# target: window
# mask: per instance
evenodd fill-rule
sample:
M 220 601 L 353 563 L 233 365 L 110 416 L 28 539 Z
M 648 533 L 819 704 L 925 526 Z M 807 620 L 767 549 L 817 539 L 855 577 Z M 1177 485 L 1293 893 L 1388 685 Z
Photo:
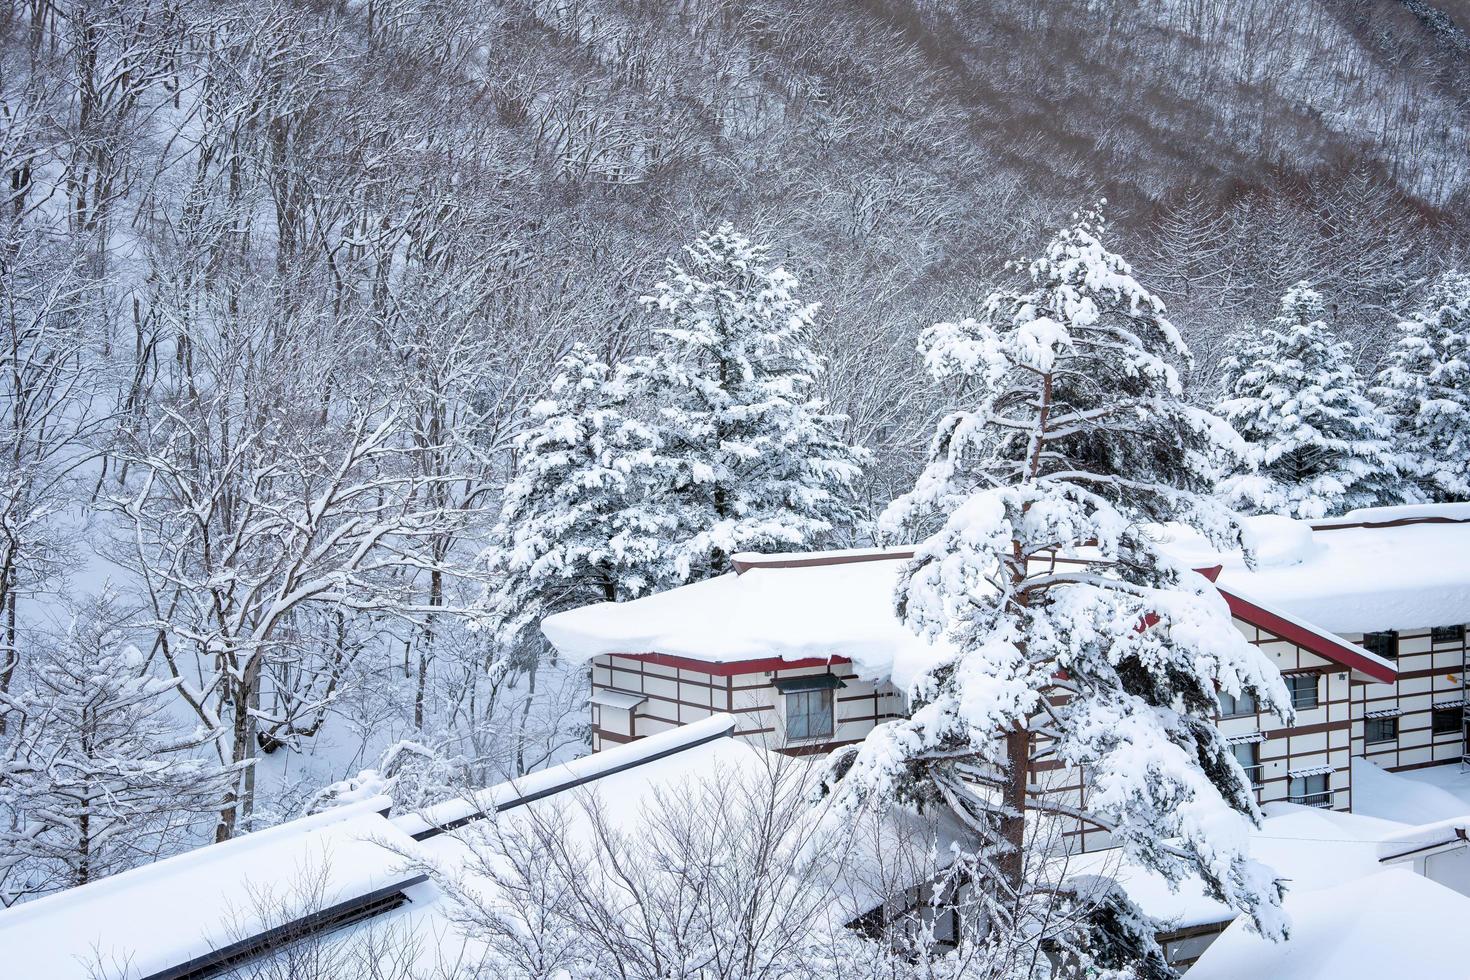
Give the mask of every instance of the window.
M 1386 718 L 1365 718 L 1364 730 L 1366 743 L 1376 743 L 1396 741 L 1398 734 L 1398 720 L 1395 716 Z
M 1231 750 L 1237 761 L 1245 772 L 1251 786 L 1258 788 L 1261 784 L 1261 767 L 1259 757 L 1259 743 L 1251 742 L 1231 745 Z
M 1397 659 L 1398 653 L 1398 632 L 1387 632 L 1365 633 L 1361 645 L 1370 652 L 1386 659 L 1393 660 Z
M 1446 707 L 1444 708 L 1435 708 L 1432 713 L 1432 734 L 1436 735 L 1453 734 L 1459 735 L 1462 731 L 1463 719 L 1463 707 Z
M 1431 642 L 1437 644 L 1443 643 L 1448 644 L 1462 644 L 1465 636 L 1465 627 L 1461 625 L 1434 627 L 1431 631 Z
M 1253 696 L 1248 693 L 1243 693 L 1237 697 L 1221 691 L 1218 696 L 1221 718 L 1227 718 L 1254 715 L 1257 709 Z
M 1289 778 L 1289 802 L 1316 807 L 1330 808 L 1332 804 L 1332 796 L 1329 786 L 1329 775 L 1325 773 Z
M 1314 708 L 1319 705 L 1318 690 L 1318 674 L 1313 674 L 1285 675 L 1284 680 L 1291 696 L 1292 707 L 1298 710 Z
M 789 739 L 808 739 L 831 736 L 833 732 L 833 693 L 831 689 L 798 691 L 786 694 L 785 711 L 786 733 Z

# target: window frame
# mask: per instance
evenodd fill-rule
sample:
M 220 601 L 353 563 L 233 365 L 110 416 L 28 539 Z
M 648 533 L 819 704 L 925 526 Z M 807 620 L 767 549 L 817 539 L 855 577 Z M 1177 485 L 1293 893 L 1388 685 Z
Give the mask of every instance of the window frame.
M 1329 809 L 1334 799 L 1330 773 L 1319 773 L 1307 776 L 1288 777 L 1287 801 L 1309 806 L 1321 806 L 1325 803 Z M 1313 797 L 1323 797 L 1319 802 L 1308 803 L 1303 802 Z M 1320 780 L 1321 789 L 1315 790 L 1311 788 L 1315 780 Z
M 1322 674 L 1315 672 L 1283 675 L 1283 680 L 1286 684 L 1291 700 L 1292 709 L 1300 711 L 1316 709 L 1322 705 L 1321 690 L 1320 692 Z M 1299 686 L 1309 681 L 1311 682 L 1311 703 L 1307 704 L 1299 703 Z
M 1218 709 L 1222 719 L 1249 717 L 1258 714 L 1259 710 L 1253 694 L 1243 691 L 1241 695 L 1236 697 L 1220 690 L 1217 694 Z M 1225 701 L 1228 697 L 1233 707 L 1232 711 L 1227 711 Z M 1249 710 L 1241 710 L 1242 702 L 1249 705 Z
M 1462 735 L 1464 730 L 1464 705 L 1453 707 L 1435 708 L 1431 709 L 1431 737 L 1449 735 Z M 1441 719 L 1446 717 L 1452 717 L 1454 722 L 1443 728 L 1440 723 Z
M 783 721 L 788 741 L 811 741 L 830 740 L 835 734 L 835 704 L 834 687 L 826 687 L 783 692 Z M 811 720 L 820 717 L 825 723 L 825 731 L 811 731 Z M 805 727 L 804 733 L 796 733 L 793 723 L 794 719 L 803 719 Z M 799 703 L 807 707 L 806 711 L 793 711 L 793 706 Z M 811 708 L 811 696 L 816 696 L 816 709 Z
M 1364 719 L 1364 745 L 1379 745 L 1397 742 L 1399 737 L 1399 719 L 1396 715 L 1392 716 Z M 1373 738 L 1369 737 L 1370 728 L 1385 725 L 1393 732 L 1389 737 Z
M 1233 743 L 1229 746 L 1234 757 L 1245 773 L 1251 788 L 1258 789 L 1263 785 L 1262 772 L 1262 765 L 1260 759 L 1260 742 L 1254 741 Z M 1249 762 L 1242 760 L 1239 753 L 1241 749 L 1247 750 Z

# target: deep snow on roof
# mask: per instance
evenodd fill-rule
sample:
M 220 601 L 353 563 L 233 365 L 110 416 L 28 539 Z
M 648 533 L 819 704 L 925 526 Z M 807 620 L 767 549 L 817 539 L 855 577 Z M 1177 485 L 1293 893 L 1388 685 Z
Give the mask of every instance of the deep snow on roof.
M 1328 811 L 1286 803 L 1266 804 L 1261 828 L 1249 831 L 1251 856 L 1274 870 L 1296 892 L 1328 888 L 1380 871 L 1380 842 L 1399 837 L 1408 825 L 1347 813 Z M 1068 857 L 1066 871 L 1070 875 L 1104 874 L 1115 877 L 1144 912 L 1160 920 L 1168 928 L 1178 929 L 1231 920 L 1236 912 L 1206 896 L 1202 882 L 1192 876 L 1173 889 L 1163 877 L 1140 866 L 1122 862 L 1120 851 L 1096 851 Z
M 891 677 L 900 687 L 943 653 L 902 626 L 893 611 L 893 593 L 904 552 L 896 552 L 883 560 L 852 560 L 795 567 L 755 567 L 623 603 L 601 603 L 557 614 L 542 621 L 542 631 L 563 655 L 580 660 L 611 653 L 657 653 L 714 663 L 773 658 L 789 661 L 841 657 L 851 660 L 860 676 L 876 679 Z M 764 556 L 764 560 L 798 560 L 815 555 Z
M 413 842 L 380 814 L 391 802 L 381 796 L 215 844 L 0 911 L 0 975 L 55 980 L 87 980 L 99 976 L 149 977 L 321 909 L 412 880 L 402 861 L 382 845 L 411 846 Z
M 371 933 L 431 976 L 443 962 L 474 962 L 478 941 L 460 931 L 434 880 L 420 880 L 419 864 L 472 874 L 468 848 L 477 828 L 495 820 L 512 823 L 550 815 L 576 840 L 591 844 L 593 812 L 633 840 L 665 800 L 687 799 L 698 785 L 724 788 L 736 799 L 761 799 L 758 784 L 745 793 L 742 784 L 767 778 L 794 779 L 792 800 L 805 807 L 807 782 L 822 768 L 817 758 L 797 759 L 773 753 L 732 737 L 734 718 L 717 716 L 551 768 L 418 813 L 382 816 L 390 801 L 385 796 L 350 804 L 0 911 L 0 977 L 90 980 L 97 976 L 152 977 L 340 902 L 387 888 L 400 889 L 410 902 L 323 936 L 326 945 L 340 950 Z M 861 814 L 856 824 L 841 824 L 839 840 L 850 840 L 858 872 L 896 852 L 895 842 L 916 842 L 921 852 L 945 855 L 957 831 L 894 808 L 881 816 Z M 834 927 L 883 901 L 878 884 L 893 885 L 892 867 L 887 878 L 843 873 L 822 894 L 826 916 Z M 413 834 L 467 819 L 462 832 L 415 840 Z M 830 849 L 813 854 L 818 869 L 833 865 Z M 477 890 L 494 887 L 477 877 Z
M 657 653 L 713 663 L 774 658 L 790 661 L 844 657 L 852 661 L 861 677 L 891 680 L 901 688 L 945 655 L 944 650 L 910 633 L 893 614 L 893 590 L 905 549 L 739 557 L 744 574 L 734 573 L 623 603 L 601 603 L 554 615 L 543 621 L 543 632 L 564 655 L 580 661 L 607 654 Z M 1222 553 L 1191 529 L 1174 526 L 1160 529 L 1166 552 L 1195 568 L 1223 565 L 1217 584 L 1323 635 L 1470 623 L 1470 506 L 1437 505 L 1352 512 L 1327 529 L 1282 517 L 1248 517 L 1244 522 L 1259 564 L 1249 570 L 1239 552 Z M 1445 523 L 1366 527 L 1348 525 L 1426 519 Z
M 1463 928 L 1470 915 L 1470 898 L 1405 869 L 1393 868 L 1318 890 L 1291 890 L 1284 904 L 1291 921 L 1290 939 L 1278 945 L 1249 932 L 1241 920 L 1232 923 L 1187 973 L 1191 980 L 1236 980 L 1248 977 L 1269 977 L 1273 980 L 1381 980 L 1386 977 L 1449 978 L 1467 976 Z
M 1470 506 L 1453 504 L 1363 510 L 1312 524 L 1274 516 L 1245 518 L 1246 529 L 1257 552 L 1257 569 L 1248 569 L 1240 552 L 1221 552 L 1192 530 L 1172 525 L 1164 530 L 1166 551 L 1195 567 L 1223 565 L 1218 584 L 1262 600 L 1316 626 L 1339 634 L 1422 628 L 1470 622 Z M 1424 522 L 1397 526 L 1374 526 L 1406 520 Z

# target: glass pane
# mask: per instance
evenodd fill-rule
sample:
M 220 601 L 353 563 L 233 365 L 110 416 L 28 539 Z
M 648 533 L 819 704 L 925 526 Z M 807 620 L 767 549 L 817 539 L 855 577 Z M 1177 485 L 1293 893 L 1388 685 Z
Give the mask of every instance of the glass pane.
M 830 735 L 832 730 L 832 692 L 827 690 L 795 692 L 786 695 L 786 728 L 788 739 L 808 739 Z
M 1316 675 L 1304 675 L 1284 678 L 1291 693 L 1293 707 L 1300 710 L 1312 708 L 1318 706 L 1318 679 Z
M 1219 698 L 1222 717 L 1232 717 L 1256 713 L 1256 707 L 1252 694 L 1244 693 L 1237 697 L 1221 691 Z

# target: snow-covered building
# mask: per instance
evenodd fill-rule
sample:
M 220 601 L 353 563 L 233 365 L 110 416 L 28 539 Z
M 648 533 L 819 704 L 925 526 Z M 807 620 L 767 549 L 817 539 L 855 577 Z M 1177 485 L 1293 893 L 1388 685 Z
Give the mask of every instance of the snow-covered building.
M 1239 554 L 1221 554 L 1188 531 L 1160 529 L 1169 552 L 1213 579 L 1245 636 L 1269 653 L 1287 681 L 1297 714 L 1291 727 L 1259 714 L 1250 702 L 1222 697 L 1221 727 L 1255 782 L 1260 802 L 1285 801 L 1338 810 L 1352 809 L 1352 757 L 1363 756 L 1392 771 L 1458 760 L 1465 751 L 1466 623 L 1470 621 L 1470 506 L 1440 505 L 1359 511 L 1340 519 L 1310 523 L 1272 517 L 1247 519 L 1257 563 L 1251 569 Z M 734 573 L 628 602 L 589 606 L 546 618 L 542 631 L 564 656 L 591 663 L 590 707 L 595 751 L 724 712 L 737 716 L 740 736 L 791 754 L 824 751 L 860 739 L 876 725 L 905 712 L 904 689 L 935 657 L 937 649 L 905 629 L 892 612 L 892 591 L 905 549 L 738 556 Z M 1088 835 L 1086 847 L 1106 845 L 1102 835 Z

